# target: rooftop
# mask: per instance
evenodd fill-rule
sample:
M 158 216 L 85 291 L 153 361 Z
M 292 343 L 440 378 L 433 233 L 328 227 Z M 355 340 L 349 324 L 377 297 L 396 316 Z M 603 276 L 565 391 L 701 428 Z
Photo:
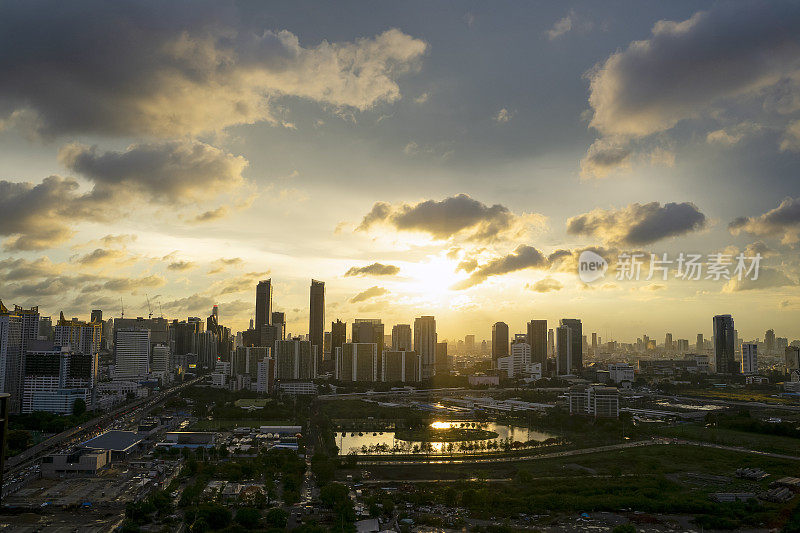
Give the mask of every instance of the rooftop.
M 126 451 L 139 443 L 142 439 L 136 432 L 113 430 L 104 433 L 81 444 L 82 448 L 111 450 L 118 451 Z

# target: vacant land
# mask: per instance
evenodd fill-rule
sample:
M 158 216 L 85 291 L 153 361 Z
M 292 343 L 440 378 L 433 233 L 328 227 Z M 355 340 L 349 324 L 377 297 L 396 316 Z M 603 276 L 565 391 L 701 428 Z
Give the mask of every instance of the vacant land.
M 242 408 L 253 408 L 251 407 L 261 408 L 265 407 L 270 400 L 266 398 L 250 398 L 248 399 L 239 399 L 235 401 L 235 406 Z
M 800 455 L 800 439 L 790 437 L 771 435 L 767 435 L 724 428 L 707 427 L 695 424 L 685 424 L 676 426 L 661 428 L 656 432 L 660 435 L 698 441 L 709 442 L 730 446 L 736 446 L 760 451 L 793 455 Z

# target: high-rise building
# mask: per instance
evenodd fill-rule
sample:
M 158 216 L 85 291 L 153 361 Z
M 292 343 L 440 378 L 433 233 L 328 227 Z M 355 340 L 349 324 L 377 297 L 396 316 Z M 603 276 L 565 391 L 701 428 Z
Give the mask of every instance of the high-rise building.
M 0 333 L 0 357 L 5 357 L 3 384 L 4 391 L 11 394 L 8 406 L 12 413 L 20 413 L 26 353 L 30 345 L 38 339 L 40 316 L 37 306 L 26 309 L 16 305 L 11 311 L 0 302 L 0 321 L 4 321 L 6 325 Z M 5 334 L 5 342 L 1 336 Z M 5 351 L 1 344 L 5 343 Z
M 768 329 L 765 334 L 765 349 L 767 354 L 772 354 L 775 350 L 775 341 L 776 337 L 773 329 Z
M 272 317 L 272 292 L 271 279 L 266 279 L 258 282 L 256 289 L 256 308 L 255 327 L 256 331 L 261 331 L 263 326 L 271 325 Z
M 144 377 L 150 372 L 151 330 L 145 329 L 129 328 L 131 329 L 115 329 L 114 346 L 115 366 L 114 379 L 132 379 Z
M 336 380 L 348 382 L 373 382 L 378 380 L 378 348 L 376 343 L 345 343 L 340 350 L 337 351 L 334 376 Z
M 497 360 L 497 369 L 505 372 L 508 378 L 513 378 L 517 377 L 526 371 L 531 365 L 532 356 L 531 355 L 531 347 L 528 341 L 528 336 L 525 334 L 516 334 L 510 348 L 510 355 L 502 357 Z
M 673 338 L 672 333 L 666 333 L 665 340 L 665 349 L 668 353 L 669 352 L 673 351 L 674 348 L 673 343 Z
M 413 347 L 412 338 L 412 330 L 410 324 L 398 324 L 392 327 L 392 351 L 411 351 Z
M 159 344 L 152 347 L 152 355 L 151 372 L 158 373 L 168 373 L 173 369 L 171 353 L 169 346 Z
M 718 315 L 713 317 L 714 351 L 716 368 L 716 372 L 720 374 L 734 374 L 739 373 L 739 366 L 736 360 L 735 353 L 735 341 L 734 322 L 731 315 Z
M 434 375 L 446 375 L 449 373 L 451 364 L 448 354 L 448 342 L 437 342 L 435 350 L 435 364 Z
M 416 382 L 421 381 L 422 365 L 420 356 L 413 351 L 393 350 L 388 350 L 384 353 L 382 373 L 382 381 L 387 382 Z
M 571 331 L 571 340 L 572 344 L 571 357 L 571 364 L 572 372 L 579 373 L 583 370 L 583 360 L 582 323 L 580 319 L 560 319 L 560 325 L 569 327 Z
M 704 345 L 705 347 L 704 341 L 704 337 L 702 333 L 698 333 L 697 335 L 696 342 L 696 351 L 700 351 L 704 350 Z
M 331 324 L 331 348 L 330 350 L 331 356 L 335 361 L 336 353 L 336 349 L 341 347 L 347 340 L 347 334 L 346 323 L 338 319 Z
M 509 353 L 509 329 L 507 324 L 503 322 L 497 322 L 492 327 L 492 359 L 496 368 L 496 362 L 498 358 L 507 356 Z
M 423 379 L 429 379 L 435 375 L 436 367 L 436 345 L 437 341 L 436 322 L 434 316 L 422 316 L 414 320 L 414 351 L 422 358 L 422 375 Z
M 597 355 L 598 341 L 597 333 L 596 332 L 592 332 L 592 344 L 591 348 L 592 352 L 592 355 L 595 356 Z
M 555 334 L 554 329 L 550 328 L 548 331 L 548 357 L 555 357 Z
M 785 348 L 785 368 L 787 373 L 789 373 L 796 370 L 800 370 L 800 347 L 796 346 L 789 346 Z
M 301 380 L 316 379 L 317 373 L 316 364 L 317 360 L 315 347 L 311 345 L 311 340 L 292 339 L 276 341 L 274 355 L 276 371 L 275 370 L 276 379 L 281 380 Z
M 199 334 L 204 331 L 204 324 L 199 317 L 189 317 L 188 320 L 180 322 L 176 319 L 171 322 L 169 328 L 169 332 L 170 346 L 172 346 L 173 354 L 177 355 L 198 354 L 198 344 Z
M 158 317 L 154 318 L 149 318 L 138 317 L 134 318 L 114 318 L 114 329 L 146 329 L 150 331 L 150 338 L 151 346 L 157 344 L 168 344 L 170 340 L 169 323 L 166 319 Z
M 96 309 L 91 311 L 90 320 L 90 322 L 95 323 L 99 323 L 103 322 L 103 315 L 102 310 L 98 309 Z
M 758 346 L 757 343 L 743 343 L 741 348 L 742 354 L 742 373 L 747 374 L 758 374 L 757 353 Z
M 75 318 L 69 321 L 66 320 L 62 311 L 59 321 L 54 328 L 54 343 L 59 346 L 71 346 L 73 352 L 82 354 L 91 355 L 96 354 L 100 351 L 102 340 L 102 320 L 87 322 L 80 321 Z
M 317 367 L 321 369 L 324 352 L 324 344 L 325 304 L 325 286 L 324 282 L 311 279 L 310 291 L 309 337 L 312 346 L 316 346 L 317 360 Z
M 270 393 L 273 391 L 275 378 L 275 360 L 270 357 L 265 357 L 265 358 L 257 362 L 257 373 L 255 391 L 263 393 Z
M 573 355 L 572 351 L 574 346 L 572 329 L 566 325 L 561 325 L 555 330 L 556 342 L 556 371 L 557 375 L 566 375 L 571 373 L 573 366 Z
M 27 352 L 23 382 L 22 413 L 31 413 L 37 411 L 43 411 L 60 414 L 71 414 L 76 400 L 81 398 L 88 406 L 90 398 L 90 390 L 94 386 L 96 367 L 96 356 L 76 354 L 67 346 L 53 346 L 52 343 L 39 341 L 41 346 L 35 341 Z
M 272 348 L 266 347 L 240 347 L 233 353 L 232 366 L 232 374 L 237 377 L 242 376 L 249 376 L 251 383 L 257 380 L 258 363 L 271 356 L 272 352 Z
M 476 349 L 475 340 L 475 335 L 471 334 L 470 335 L 466 335 L 464 340 L 465 348 L 466 353 L 470 354 L 474 354 Z
M 530 352 L 531 362 L 536 363 L 541 363 L 544 370 L 547 358 L 547 320 L 531 320 L 527 325 L 527 342 L 530 347 Z

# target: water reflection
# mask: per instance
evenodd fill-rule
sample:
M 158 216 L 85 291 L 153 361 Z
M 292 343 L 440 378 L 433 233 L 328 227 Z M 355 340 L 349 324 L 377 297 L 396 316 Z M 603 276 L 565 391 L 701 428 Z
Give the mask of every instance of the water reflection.
M 496 422 L 481 422 L 462 420 L 458 421 L 438 421 L 431 424 L 432 429 L 463 428 L 478 428 L 497 433 L 497 437 L 492 439 L 449 442 L 430 442 L 397 440 L 395 430 L 380 431 L 351 431 L 336 430 L 336 443 L 342 455 L 354 452 L 360 454 L 423 453 L 476 453 L 500 451 L 538 445 L 550 439 L 557 439 L 557 435 L 523 427 L 514 426 Z

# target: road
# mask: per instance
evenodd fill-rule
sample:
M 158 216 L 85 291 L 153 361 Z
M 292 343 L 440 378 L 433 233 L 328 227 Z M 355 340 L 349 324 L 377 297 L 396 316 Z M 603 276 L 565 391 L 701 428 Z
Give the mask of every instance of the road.
M 447 457 L 413 460 L 385 460 L 358 461 L 358 465 L 376 465 L 391 466 L 433 464 L 472 464 L 528 461 L 549 459 L 582 455 L 656 445 L 687 445 L 712 448 L 737 452 L 754 454 L 781 459 L 800 461 L 800 457 L 724 445 L 679 439 L 667 438 L 658 438 L 645 441 L 636 441 L 590 448 L 568 450 L 543 454 L 522 456 L 488 457 L 453 458 Z

